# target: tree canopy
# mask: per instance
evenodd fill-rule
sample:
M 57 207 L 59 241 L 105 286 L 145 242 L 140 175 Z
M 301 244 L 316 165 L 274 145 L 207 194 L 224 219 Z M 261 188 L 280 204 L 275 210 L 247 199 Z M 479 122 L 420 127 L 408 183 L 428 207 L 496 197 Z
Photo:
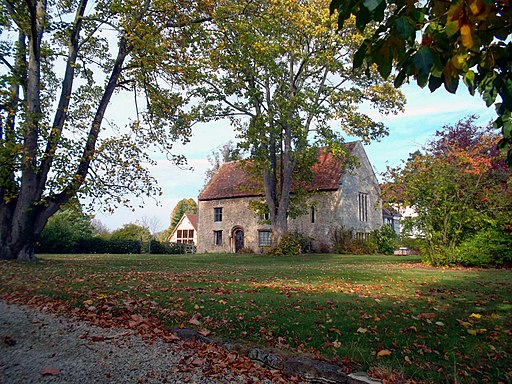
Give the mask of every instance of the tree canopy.
M 272 0 L 264 2 L 243 1 L 232 3 L 218 9 L 214 16 L 214 22 L 197 43 L 197 50 L 204 53 L 199 65 L 203 75 L 199 86 L 195 91 L 202 101 L 200 108 L 208 112 L 209 119 L 229 117 L 238 131 L 241 148 L 245 149 L 264 181 L 265 191 L 264 205 L 269 212 L 275 240 L 279 241 L 280 237 L 287 229 L 287 218 L 301 211 L 293 199 L 302 195 L 298 193 L 291 194 L 292 180 L 297 177 L 306 178 L 311 165 L 316 159 L 318 147 L 327 147 L 341 156 L 344 152 L 342 132 L 358 137 L 367 142 L 388 134 L 383 124 L 372 119 L 359 108 L 364 104 L 374 107 L 384 114 L 395 112 L 403 106 L 403 96 L 377 74 L 369 79 L 361 72 L 352 73 L 351 58 L 362 38 L 352 23 L 346 23 L 342 34 L 336 33 L 336 21 L 330 17 L 325 0 L 292 1 L 284 0 Z
M 385 79 L 392 75 L 392 68 L 396 68 L 394 83 L 397 88 L 412 77 L 420 87 L 428 86 L 432 92 L 444 85 L 447 91 L 455 93 L 461 80 L 473 96 L 477 90 L 488 106 L 494 105 L 498 116 L 493 125 L 502 130 L 502 138 L 498 147 L 505 152 L 508 164 L 512 165 L 512 8 L 510 1 L 492 0 L 458 0 L 444 1 L 438 0 L 416 1 L 394 0 L 332 0 L 330 4 L 331 13 L 337 11 L 339 28 L 343 30 L 344 24 L 352 22 L 354 16 L 356 26 L 360 32 L 376 27 L 360 44 L 353 60 L 354 68 L 366 67 L 368 72 L 375 66 Z
M 198 2 L 147 0 L 142 1 L 80 0 L 49 2 L 41 0 L 15 1 L 1 0 L 0 16 L 0 259 L 32 259 L 35 244 L 49 218 L 74 195 L 83 194 L 102 201 L 104 207 L 110 209 L 120 204 L 131 204 L 127 195 L 144 196 L 157 195 L 161 192 L 145 165 L 152 163 L 150 152 L 157 148 L 179 163 L 184 159 L 170 152 L 175 141 L 187 142 L 193 120 L 189 110 L 183 108 L 190 98 L 183 85 L 193 83 L 193 76 L 187 63 L 187 43 L 194 38 L 194 26 L 209 18 L 210 2 Z M 114 122 L 105 123 L 106 112 L 112 97 L 123 94 L 132 100 L 133 117 L 127 128 L 117 126 Z
M 141 242 L 146 242 L 150 241 L 152 237 L 150 231 L 144 226 L 132 223 L 124 225 L 120 228 L 113 231 L 110 237 L 111 240 L 129 240 Z

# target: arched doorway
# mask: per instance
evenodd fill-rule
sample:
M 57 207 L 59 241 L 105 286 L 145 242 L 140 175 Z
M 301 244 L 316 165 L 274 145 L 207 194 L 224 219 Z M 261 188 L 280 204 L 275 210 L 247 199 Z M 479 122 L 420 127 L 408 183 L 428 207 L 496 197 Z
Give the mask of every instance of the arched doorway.
M 239 250 L 243 248 L 244 248 L 244 233 L 243 229 L 239 228 L 236 228 L 233 230 L 234 246 L 235 253 L 238 253 Z

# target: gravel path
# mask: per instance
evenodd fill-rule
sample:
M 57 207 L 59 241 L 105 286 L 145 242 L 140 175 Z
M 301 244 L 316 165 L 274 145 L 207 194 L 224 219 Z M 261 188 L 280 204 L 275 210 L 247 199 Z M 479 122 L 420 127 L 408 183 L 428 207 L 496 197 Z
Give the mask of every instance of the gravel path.
M 235 357 L 231 354 L 229 363 L 209 360 L 220 360 L 217 354 L 211 359 L 182 341 L 167 343 L 159 340 L 150 345 L 133 335 L 133 331 L 124 329 L 106 329 L 93 327 L 85 322 L 51 315 L 34 308 L 7 304 L 0 300 L 0 383 L 81 383 L 191 383 L 271 383 L 275 380 L 263 378 L 267 374 L 260 367 L 246 368 L 251 365 L 245 361 L 232 361 Z M 240 365 L 238 369 L 233 369 L 233 365 Z

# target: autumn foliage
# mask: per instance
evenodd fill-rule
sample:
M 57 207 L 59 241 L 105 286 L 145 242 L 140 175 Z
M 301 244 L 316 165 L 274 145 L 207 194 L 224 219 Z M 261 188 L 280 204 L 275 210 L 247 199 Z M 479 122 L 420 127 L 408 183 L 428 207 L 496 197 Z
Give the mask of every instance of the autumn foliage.
M 512 173 L 500 158 L 497 146 L 499 139 L 490 126 L 482 127 L 476 125 L 476 116 L 469 116 L 452 126 L 448 125 L 436 133 L 434 139 L 420 152 L 413 154 L 401 167 L 389 168 L 386 176 L 391 182 L 388 186 L 388 199 L 392 205 L 412 206 L 419 215 L 410 222 L 425 238 L 425 251 L 431 264 L 436 265 L 462 264 L 469 265 L 496 265 L 512 260 L 512 250 L 490 259 L 486 258 L 486 262 L 478 262 L 478 256 L 471 256 L 472 262 L 467 262 L 458 247 L 483 231 L 493 230 L 500 238 L 499 244 L 503 243 L 512 249 L 512 240 L 510 233 L 512 198 Z M 491 247 L 494 242 L 488 242 L 486 246 Z

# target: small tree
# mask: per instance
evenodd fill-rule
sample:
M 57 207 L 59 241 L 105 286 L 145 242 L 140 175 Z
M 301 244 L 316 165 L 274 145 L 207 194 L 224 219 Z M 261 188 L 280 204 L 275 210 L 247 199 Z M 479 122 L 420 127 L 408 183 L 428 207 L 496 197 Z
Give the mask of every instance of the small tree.
M 449 264 L 456 262 L 456 249 L 462 241 L 471 237 L 481 230 L 492 227 L 499 228 L 512 220 L 511 172 L 499 158 L 496 145 L 499 139 L 489 126 L 481 128 L 475 124 L 476 116 L 471 116 L 460 121 L 453 126 L 444 126 L 442 130 L 436 133 L 435 139 L 427 145 L 422 153 L 413 156 L 399 168 L 388 168 L 386 177 L 392 182 L 389 186 L 400 191 L 394 195 L 402 199 L 396 203 L 415 207 L 417 217 L 411 219 L 413 225 L 423 233 L 427 247 L 426 252 L 429 262 L 433 265 Z
M 190 198 L 186 199 L 186 198 L 179 201 L 174 208 L 171 214 L 171 222 L 169 227 L 167 231 L 168 232 L 167 236 L 169 236 L 177 225 L 184 214 L 197 214 L 198 206 L 194 199 Z
M 143 226 L 132 223 L 126 224 L 121 228 L 117 229 L 112 232 L 110 239 L 113 240 L 128 240 L 137 241 L 142 243 L 150 241 L 151 237 L 151 234 L 148 229 Z
M 70 205 L 58 212 L 51 218 L 43 231 L 37 248 L 38 252 L 53 253 L 74 253 L 76 250 L 76 246 L 80 240 L 92 238 L 93 230 L 90 217 L 82 213 L 82 211 L 75 206 L 70 207 Z

